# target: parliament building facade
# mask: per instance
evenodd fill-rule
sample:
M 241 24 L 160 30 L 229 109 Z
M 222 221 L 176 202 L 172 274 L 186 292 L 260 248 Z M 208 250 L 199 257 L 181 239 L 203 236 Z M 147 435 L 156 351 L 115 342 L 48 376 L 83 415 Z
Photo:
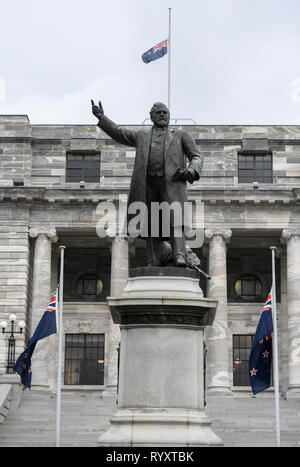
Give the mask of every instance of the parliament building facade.
M 8 321 L 11 314 L 26 322 L 24 332 L 16 335 L 15 357 L 24 350 L 59 282 L 60 246 L 65 246 L 64 281 L 62 388 L 115 391 L 118 383 L 118 352 L 120 336 L 119 327 L 111 321 L 107 298 L 121 295 L 131 269 L 147 265 L 145 245 L 143 241 L 108 232 L 106 238 L 97 231 L 99 205 L 105 202 L 114 204 L 117 210 L 128 194 L 135 155 L 135 149 L 123 146 L 110 139 L 97 125 L 32 125 L 26 115 L 1 115 L 0 123 L 0 321 Z M 193 135 L 204 162 L 200 180 L 189 186 L 189 199 L 202 205 L 202 219 L 193 218 L 194 226 L 203 229 L 203 242 L 194 250 L 201 261 L 201 268 L 211 276 L 210 281 L 201 276 L 200 284 L 205 296 L 218 299 L 218 306 L 214 323 L 205 335 L 205 377 L 206 391 L 219 393 L 250 392 L 248 361 L 252 341 L 263 306 L 272 285 L 271 245 L 276 247 L 276 289 L 280 391 L 288 396 L 300 393 L 300 126 L 185 125 L 186 130 Z M 32 360 L 33 371 L 32 386 L 56 391 L 57 336 L 53 335 L 37 344 Z M 8 366 L 8 334 L 0 336 L 0 377 L 12 371 Z M 132 126 L 127 128 L 138 129 L 142 126 Z

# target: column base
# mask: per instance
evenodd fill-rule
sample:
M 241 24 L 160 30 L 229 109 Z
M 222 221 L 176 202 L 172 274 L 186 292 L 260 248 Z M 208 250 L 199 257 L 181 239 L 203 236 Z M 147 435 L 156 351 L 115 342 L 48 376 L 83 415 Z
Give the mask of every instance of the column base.
M 206 394 L 210 396 L 221 396 L 221 397 L 225 396 L 229 396 L 233 397 L 233 394 L 230 388 L 226 387 L 208 387 L 206 391 Z
M 289 399 L 293 399 L 297 398 L 300 399 L 300 386 L 296 386 L 298 387 L 288 387 L 288 389 L 286 393 L 286 398 Z
M 113 396 L 113 395 L 117 396 L 117 385 L 107 385 L 103 391 L 102 392 L 102 396 Z
M 110 447 L 114 446 L 123 447 L 127 446 L 142 447 L 151 446 L 155 447 L 176 446 L 186 447 L 190 446 L 209 447 L 219 447 L 223 446 L 223 442 L 212 430 L 210 421 L 203 411 L 179 409 L 141 409 L 119 408 L 110 421 L 111 425 L 110 429 L 99 438 L 98 447 Z
M 31 388 L 31 390 L 38 390 L 53 392 L 53 388 L 52 390 L 48 384 L 32 383 Z

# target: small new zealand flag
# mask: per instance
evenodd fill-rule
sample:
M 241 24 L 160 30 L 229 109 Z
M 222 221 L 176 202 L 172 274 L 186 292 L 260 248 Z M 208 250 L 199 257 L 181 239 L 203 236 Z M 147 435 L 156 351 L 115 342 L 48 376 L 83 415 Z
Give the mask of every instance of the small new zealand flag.
M 31 366 L 31 358 L 36 345 L 37 341 L 57 332 L 56 321 L 56 310 L 57 294 L 55 294 L 46 310 L 43 315 L 32 337 L 29 342 L 27 347 L 25 351 L 21 353 L 14 365 L 13 370 L 16 373 L 18 373 L 21 379 L 21 383 L 26 387 L 31 388 L 32 371 Z
M 270 292 L 262 312 L 257 328 L 253 341 L 249 359 L 249 374 L 252 391 L 254 395 L 270 387 L 272 356 L 272 335 L 273 331 L 272 308 L 272 296 Z

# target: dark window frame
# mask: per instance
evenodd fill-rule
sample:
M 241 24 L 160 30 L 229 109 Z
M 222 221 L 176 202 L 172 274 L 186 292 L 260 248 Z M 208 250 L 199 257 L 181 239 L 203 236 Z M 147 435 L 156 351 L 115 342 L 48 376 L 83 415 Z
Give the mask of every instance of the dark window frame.
M 101 155 L 100 151 L 67 151 L 66 156 L 66 183 L 79 183 L 83 181 L 87 183 L 100 183 L 100 173 Z
M 83 297 L 94 297 L 99 296 L 102 294 L 103 288 L 104 287 L 103 282 L 99 276 L 95 274 L 91 273 L 88 273 L 84 274 L 79 278 L 77 282 L 76 287 L 77 294 Z M 101 284 L 98 283 L 100 282 Z
M 249 358 L 253 340 L 254 338 L 254 334 L 234 334 L 232 337 L 233 375 L 233 386 L 235 387 L 244 386 L 242 387 L 249 386 L 250 388 L 249 367 Z
M 241 300 L 247 301 L 260 300 L 262 293 L 262 284 L 259 278 L 255 274 L 247 273 L 249 274 L 244 274 L 239 277 L 235 284 L 235 291 Z M 241 289 L 239 294 L 237 287 L 238 282 L 240 282 L 240 287 Z M 252 286 L 252 294 L 248 294 L 249 290 Z
M 249 358 L 252 345 L 255 334 L 232 334 L 232 345 L 233 379 L 233 387 L 247 387 L 251 388 L 249 372 Z M 273 365 L 271 368 L 271 381 L 270 383 L 273 387 Z M 235 345 L 238 341 L 239 345 Z
M 273 156 L 272 151 L 238 151 L 238 183 L 251 183 L 255 182 L 262 183 L 273 183 Z
M 65 336 L 65 355 L 64 378 L 64 385 L 104 385 L 105 342 L 105 334 L 103 333 L 94 334 L 72 333 L 67 333 Z

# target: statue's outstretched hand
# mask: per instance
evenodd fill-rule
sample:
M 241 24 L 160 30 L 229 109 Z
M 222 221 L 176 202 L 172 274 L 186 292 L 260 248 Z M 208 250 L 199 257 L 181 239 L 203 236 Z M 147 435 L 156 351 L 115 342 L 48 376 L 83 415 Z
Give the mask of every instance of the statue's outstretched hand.
M 92 111 L 93 115 L 99 119 L 104 115 L 104 111 L 101 103 L 99 100 L 99 106 L 95 105 L 93 100 L 91 100 L 92 107 Z

